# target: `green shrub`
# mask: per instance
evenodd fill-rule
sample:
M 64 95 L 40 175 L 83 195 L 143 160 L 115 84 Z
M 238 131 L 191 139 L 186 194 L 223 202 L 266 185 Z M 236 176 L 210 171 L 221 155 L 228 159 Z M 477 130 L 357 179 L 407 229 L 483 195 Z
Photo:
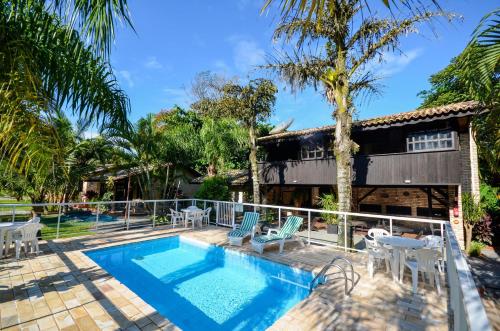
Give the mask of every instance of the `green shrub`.
M 486 246 L 482 243 L 477 241 L 472 241 L 469 248 L 468 252 L 469 256 L 476 257 L 480 256 L 482 249 Z
M 332 194 L 323 194 L 320 198 L 319 204 L 323 209 L 328 210 L 334 211 L 338 210 L 338 203 L 335 194 L 331 193 Z M 326 220 L 327 224 L 338 224 L 338 220 L 337 215 L 333 214 L 325 213 L 321 213 L 321 217 Z
M 500 193 L 498 187 L 494 187 L 484 183 L 482 183 L 480 187 L 481 204 L 484 210 L 490 213 L 495 213 L 500 211 L 500 202 L 498 196 Z
M 199 189 L 195 194 L 195 198 L 199 199 L 229 201 L 230 199 L 230 193 L 227 181 L 224 177 L 215 176 L 210 178 L 205 179 Z

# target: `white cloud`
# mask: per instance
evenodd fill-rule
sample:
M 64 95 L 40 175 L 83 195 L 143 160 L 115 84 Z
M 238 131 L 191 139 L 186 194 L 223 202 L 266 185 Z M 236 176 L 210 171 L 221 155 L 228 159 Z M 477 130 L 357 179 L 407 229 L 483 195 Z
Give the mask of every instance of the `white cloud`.
M 144 66 L 149 69 L 159 69 L 163 68 L 163 65 L 159 62 L 155 56 L 150 56 L 145 63 Z
M 130 72 L 126 70 L 120 70 L 122 71 L 118 71 L 118 75 L 127 83 L 130 88 L 134 87 L 134 82 L 133 80 Z
M 88 131 L 84 131 L 83 134 L 82 134 L 85 139 L 90 139 L 95 138 L 99 136 L 99 133 L 97 131 L 87 130 Z
M 377 76 L 389 76 L 397 73 L 403 71 L 406 67 L 423 53 L 422 49 L 414 49 L 401 54 L 387 53 L 382 56 L 383 62 L 376 66 L 371 67 Z
M 265 51 L 261 48 L 258 45 L 255 41 L 250 40 L 240 39 L 235 42 L 233 50 L 234 64 L 237 70 L 243 73 L 247 73 L 250 69 L 255 69 L 255 66 L 261 65 L 265 63 Z
M 229 73 L 231 69 L 230 68 L 225 61 L 221 60 L 216 60 L 214 63 L 214 65 L 216 69 L 216 71 L 224 74 L 228 74 Z
M 167 102 L 170 104 L 175 105 L 173 104 L 183 107 L 189 106 L 190 102 L 191 104 L 191 99 L 186 89 L 182 88 L 164 88 L 163 90 L 167 95 Z

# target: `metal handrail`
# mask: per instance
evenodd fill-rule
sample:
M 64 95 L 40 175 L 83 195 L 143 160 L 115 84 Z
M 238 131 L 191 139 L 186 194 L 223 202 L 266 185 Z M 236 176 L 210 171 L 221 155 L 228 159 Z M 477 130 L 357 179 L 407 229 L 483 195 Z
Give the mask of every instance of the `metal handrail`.
M 324 266 L 318 274 L 314 278 L 309 285 L 309 293 L 313 292 L 315 283 L 323 277 L 325 277 L 326 272 L 331 268 L 329 267 L 335 267 L 339 269 L 343 276 L 344 280 L 344 294 L 348 296 L 350 292 L 354 287 L 354 270 L 351 262 L 347 258 L 341 257 L 335 257 L 334 259 Z M 334 263 L 338 260 L 342 260 L 350 267 L 351 271 L 351 287 L 349 290 L 348 285 L 349 280 L 344 268 L 336 263 Z

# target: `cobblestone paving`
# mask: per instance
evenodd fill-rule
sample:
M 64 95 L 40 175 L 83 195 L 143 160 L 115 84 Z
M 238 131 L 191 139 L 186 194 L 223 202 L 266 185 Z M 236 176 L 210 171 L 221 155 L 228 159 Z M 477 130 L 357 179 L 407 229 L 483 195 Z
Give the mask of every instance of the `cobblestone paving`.
M 179 234 L 219 245 L 227 245 L 227 230 L 211 227 L 206 229 L 194 231 L 173 229 L 157 230 L 139 230 L 44 242 L 41 246 L 42 253 L 38 256 L 30 255 L 19 260 L 9 259 L 0 260 L 0 330 L 172 330 L 179 329 L 163 317 L 153 308 L 83 254 L 82 250 L 132 242 Z M 310 296 L 298 304 L 272 326 L 273 330 L 448 330 L 447 293 L 443 278 L 443 293 L 439 297 L 434 289 L 420 284 L 418 295 L 411 294 L 409 274 L 403 284 L 394 283 L 382 269 L 378 270 L 373 280 L 366 275 L 365 256 L 361 254 L 345 254 L 353 261 L 355 272 L 354 288 L 348 297 L 343 296 L 343 283 L 332 270 L 327 284 L 321 286 Z M 313 246 L 302 248 L 292 243 L 286 246 L 286 253 L 279 255 L 276 247 L 265 251 L 263 258 L 318 272 L 321 267 L 335 256 L 344 256 L 344 253 L 325 247 Z M 232 248 L 254 254 L 246 243 L 242 248 Z

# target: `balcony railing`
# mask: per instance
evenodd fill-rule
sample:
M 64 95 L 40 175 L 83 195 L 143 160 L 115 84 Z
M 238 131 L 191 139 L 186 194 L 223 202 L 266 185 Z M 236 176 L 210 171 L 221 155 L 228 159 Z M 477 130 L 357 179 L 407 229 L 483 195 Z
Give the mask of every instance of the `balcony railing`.
M 353 171 L 353 184 L 358 185 L 459 185 L 461 165 L 459 151 L 452 150 L 420 153 L 410 153 L 363 155 L 356 156 L 352 159 Z M 266 162 L 260 162 L 261 184 L 290 185 L 336 185 L 336 163 L 334 157 L 325 159 Z

